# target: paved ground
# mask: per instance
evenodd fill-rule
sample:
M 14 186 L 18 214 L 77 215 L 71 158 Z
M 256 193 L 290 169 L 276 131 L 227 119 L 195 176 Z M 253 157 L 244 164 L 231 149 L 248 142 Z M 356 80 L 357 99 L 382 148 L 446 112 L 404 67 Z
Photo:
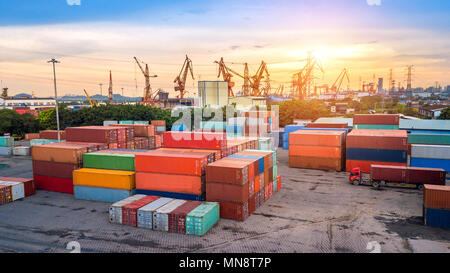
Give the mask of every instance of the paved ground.
M 343 173 L 287 168 L 287 151 L 279 150 L 278 155 L 279 172 L 282 177 L 283 189 L 264 204 L 244 223 L 223 219 L 203 237 L 189 236 L 153 231 L 108 223 L 108 203 L 75 200 L 71 195 L 40 191 L 36 195 L 0 207 L 0 252 L 70 252 L 66 249 L 68 242 L 75 241 L 80 243 L 82 252 L 297 252 L 368 252 L 372 251 L 391 252 L 450 252 L 450 231 L 442 229 L 422 226 L 422 194 L 416 189 L 386 188 L 378 191 L 366 186 L 353 186 L 348 183 L 347 173 Z M 16 157 L 10 158 L 0 157 L 0 164 L 8 164 L 9 168 L 0 169 L 0 176 L 32 177 L 31 168 L 31 159 Z

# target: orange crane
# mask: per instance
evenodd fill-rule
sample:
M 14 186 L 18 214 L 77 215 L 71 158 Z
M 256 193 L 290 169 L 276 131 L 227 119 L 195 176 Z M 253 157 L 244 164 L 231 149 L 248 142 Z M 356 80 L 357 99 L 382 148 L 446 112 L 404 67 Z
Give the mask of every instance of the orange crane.
M 293 92 L 294 98 L 295 96 L 298 98 L 302 99 L 309 95 L 308 92 L 309 92 L 308 88 L 313 77 L 312 76 L 313 70 L 317 67 L 321 70 L 322 74 L 324 71 L 322 67 L 318 61 L 310 55 L 308 58 L 307 63 L 303 69 L 293 75 L 293 83 L 292 81 Z
M 193 73 L 193 69 L 192 62 L 188 57 L 186 54 L 186 58 L 182 68 L 179 74 L 174 81 L 175 84 L 176 82 L 175 91 L 179 91 L 180 93 L 179 97 L 182 99 L 184 98 L 186 81 L 188 72 L 189 71 L 191 75 L 193 80 L 195 80 Z
M 221 61 L 216 61 L 213 63 L 217 63 L 219 66 L 219 70 L 218 77 L 220 77 L 222 75 L 224 81 L 228 82 L 228 96 L 230 97 L 234 97 L 234 94 L 232 88 L 234 87 L 235 83 L 231 81 L 231 80 L 233 76 L 231 73 L 237 73 L 238 75 L 240 74 L 232 70 L 226 66 L 222 56 Z
M 252 81 L 250 81 L 251 92 L 250 96 L 259 96 L 263 95 L 267 96 L 270 91 L 270 79 L 269 77 L 270 75 L 267 69 L 267 65 L 263 60 L 255 75 L 251 77 Z M 266 85 L 264 88 L 260 88 L 261 81 L 265 78 Z
M 145 64 L 145 71 L 141 65 L 140 61 L 135 57 L 134 58 L 135 60 L 143 74 L 145 78 L 145 82 L 144 95 L 142 101 L 143 104 L 148 104 L 152 105 L 154 104 L 153 99 L 154 101 L 150 84 L 150 77 L 155 78 L 158 76 L 156 75 L 150 75 L 149 70 L 148 64 Z
M 332 91 L 336 93 L 339 93 L 340 91 L 340 89 L 344 79 L 346 78 L 348 83 L 350 82 L 347 70 L 348 69 L 344 68 L 336 80 L 331 88 L 331 92 Z

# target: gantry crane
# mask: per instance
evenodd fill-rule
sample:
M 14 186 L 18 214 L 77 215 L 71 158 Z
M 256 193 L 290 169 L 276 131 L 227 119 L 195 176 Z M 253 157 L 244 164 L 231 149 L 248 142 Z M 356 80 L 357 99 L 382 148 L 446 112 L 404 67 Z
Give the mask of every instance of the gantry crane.
M 344 79 L 346 78 L 348 83 L 350 82 L 350 81 L 347 70 L 348 69 L 344 68 L 336 80 L 331 88 L 331 92 L 332 91 L 335 93 L 339 93 L 340 91 L 341 86 Z
M 145 84 L 144 93 L 142 101 L 143 104 L 148 104 L 153 105 L 154 102 L 152 97 L 152 92 L 150 84 L 150 78 L 155 78 L 158 76 L 156 75 L 150 75 L 149 70 L 148 64 L 145 64 L 145 71 L 143 68 L 140 61 L 135 57 L 134 58 L 135 60 L 143 74 L 145 78 Z
M 85 95 L 87 98 L 92 108 L 93 107 L 98 106 L 96 101 L 95 100 L 91 100 L 90 96 L 89 95 L 85 89 L 83 90 L 85 94 Z
M 293 83 L 292 81 L 293 93 L 294 97 L 296 97 L 302 99 L 309 95 L 308 93 L 309 91 L 310 81 L 311 83 L 313 77 L 312 76 L 313 70 L 317 67 L 321 70 L 322 74 L 324 71 L 322 67 L 318 61 L 310 55 L 308 58 L 307 63 L 303 69 L 293 75 Z
M 193 80 L 195 80 L 194 76 L 193 71 L 192 61 L 189 59 L 187 55 L 186 54 L 186 58 L 182 68 L 179 74 L 174 81 L 175 84 L 176 82 L 175 91 L 180 91 L 180 96 L 179 94 L 180 100 L 184 98 L 185 91 L 185 87 L 187 78 L 188 71 L 190 71 L 191 76 Z

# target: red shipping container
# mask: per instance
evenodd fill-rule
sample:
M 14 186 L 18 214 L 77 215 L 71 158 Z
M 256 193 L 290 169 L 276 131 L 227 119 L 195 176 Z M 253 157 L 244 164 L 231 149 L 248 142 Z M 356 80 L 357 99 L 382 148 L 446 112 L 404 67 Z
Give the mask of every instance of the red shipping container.
M 400 117 L 398 114 L 355 114 L 353 118 L 353 124 L 355 125 L 359 124 L 372 125 L 399 125 L 399 121 Z
M 25 193 L 26 198 L 28 196 L 34 195 L 36 192 L 36 188 L 34 180 L 29 178 L 25 178 L 7 177 L 0 177 L 0 181 L 17 182 L 19 182 L 24 183 Z
M 406 182 L 407 174 L 407 167 L 397 166 L 389 166 L 375 165 L 371 165 L 371 178 L 374 180 L 392 182 Z
M 235 184 L 242 185 L 249 183 L 249 167 L 250 163 L 242 161 L 228 160 L 222 159 L 206 166 L 206 182 L 214 182 Z
M 282 186 L 281 183 L 282 185 L 281 180 L 281 176 L 278 176 L 277 179 L 277 192 L 281 190 Z
M 266 201 L 270 198 L 269 187 L 269 186 L 265 187 L 264 188 L 264 201 Z
M 408 167 L 407 170 L 407 181 L 408 183 L 419 184 L 427 184 L 442 185 L 446 185 L 446 172 L 444 169 L 432 168 L 409 167 Z
M 194 132 L 165 132 L 163 135 L 163 147 L 171 148 L 188 148 L 211 149 L 218 149 L 222 150 L 226 149 L 227 145 L 227 137 L 225 133 L 216 133 Z
M 162 139 L 161 135 L 155 135 L 155 148 L 161 148 L 162 146 Z
M 268 188 L 268 194 L 269 198 L 273 196 L 273 182 L 270 182 Z
M 161 173 L 170 174 L 191 175 L 200 176 L 205 173 L 205 168 L 208 163 L 208 159 L 206 154 L 190 153 L 180 153 L 173 151 L 164 151 L 156 150 L 143 153 L 136 154 L 135 159 L 135 166 L 136 172 L 144 172 Z
M 259 159 L 241 158 L 229 157 L 227 157 L 222 159 L 223 160 L 229 160 L 236 161 L 247 162 L 249 163 L 248 168 L 248 175 L 249 175 L 248 179 L 251 180 L 255 179 L 255 177 L 259 175 Z
M 250 196 L 249 190 L 251 183 L 248 183 L 244 185 L 236 185 L 224 183 L 220 183 L 206 182 L 206 201 L 215 200 L 226 201 L 239 203 L 243 203 L 248 201 Z
M 310 123 L 306 125 L 306 128 L 345 128 L 343 129 L 348 128 L 348 123 Z
M 32 160 L 33 170 L 33 174 L 43 176 L 55 177 L 68 179 L 72 179 L 73 175 L 72 176 L 73 171 L 82 168 L 81 164 L 60 163 L 56 162 L 44 161 L 40 161 Z
M 255 196 L 255 210 L 259 208 L 260 207 L 262 203 L 261 200 L 261 196 L 260 192 L 256 192 L 258 193 L 255 193 L 254 198 Z
M 168 220 L 169 218 L 169 232 L 177 233 L 186 234 L 186 215 L 203 203 L 199 201 L 187 201 L 187 202 L 176 208 L 176 209 L 169 213 Z
M 403 130 L 379 130 L 359 129 L 355 129 L 350 132 L 347 136 L 346 145 L 347 148 L 363 148 L 378 149 L 399 150 L 408 151 L 408 140 L 407 131 Z
M 0 205 L 6 204 L 12 202 L 12 195 L 11 188 L 10 186 L 6 186 L 0 185 Z
M 45 130 L 39 132 L 39 138 L 42 139 L 49 139 L 56 140 L 58 139 L 58 135 L 57 130 Z M 65 131 L 61 130 L 60 131 L 60 139 L 65 141 L 66 137 Z
M 248 202 L 249 214 L 250 215 L 254 213 L 256 209 L 256 201 L 257 195 L 253 195 L 253 196 L 249 198 Z
M 166 126 L 166 120 L 152 120 L 151 122 L 151 126 L 152 125 L 156 127 L 162 126 Z
M 360 168 L 361 172 L 366 173 L 370 173 L 370 171 L 371 165 L 375 165 L 394 166 L 402 166 L 406 167 L 407 165 L 406 163 L 402 163 L 384 162 L 367 161 L 353 160 L 347 160 L 346 163 L 346 171 L 350 173 L 353 168 Z
M 100 126 L 87 126 L 83 127 L 74 127 L 66 128 L 66 137 L 67 141 L 84 142 L 109 143 L 113 143 L 118 141 L 117 128 L 109 127 L 111 126 L 106 127 Z
M 244 203 L 239 203 L 227 202 L 216 200 L 214 201 L 220 203 L 220 217 L 223 218 L 235 220 L 240 221 L 244 221 L 249 217 L 248 201 Z
M 424 185 L 424 189 L 423 202 L 424 207 L 427 208 L 439 209 L 450 210 L 450 186 L 427 185 Z
M 58 178 L 45 176 L 34 175 L 34 179 L 36 186 L 37 189 L 50 191 L 57 192 L 72 194 L 74 193 L 73 182 L 73 180 L 71 179 Z
M 137 225 L 137 210 L 138 210 L 142 207 L 160 198 L 161 197 L 153 196 L 147 196 L 143 198 L 129 204 L 122 207 L 122 224 L 136 227 Z

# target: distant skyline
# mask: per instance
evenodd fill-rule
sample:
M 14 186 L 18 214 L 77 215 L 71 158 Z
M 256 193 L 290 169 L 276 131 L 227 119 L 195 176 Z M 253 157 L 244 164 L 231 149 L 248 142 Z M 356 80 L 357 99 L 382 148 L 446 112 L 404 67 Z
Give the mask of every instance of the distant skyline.
M 57 65 L 58 93 L 83 95 L 83 88 L 91 94 L 100 94 L 99 83 L 103 83 L 103 95 L 107 92 L 110 69 L 113 73 L 114 93 L 121 94 L 124 87 L 124 96 L 142 96 L 145 78 L 133 62 L 133 55 L 150 65 L 151 74 L 157 74 L 158 78 L 151 79 L 152 89 L 161 88 L 175 96 L 173 81 L 178 74 L 187 53 L 193 62 L 195 81 L 188 77 L 187 88 L 190 96 L 197 94 L 197 80 L 217 80 L 217 66 L 213 62 L 223 57 L 233 69 L 243 73 L 243 62 L 249 62 L 251 73 L 255 73 L 261 61 L 267 62 L 274 89 L 283 83 L 289 89 L 292 74 L 300 70 L 309 51 L 313 51 L 324 67 L 326 74 L 316 73 L 318 86 L 326 83 L 331 86 L 343 68 L 349 69 L 351 89 L 358 89 L 360 80 L 367 82 L 383 77 L 387 86 L 390 68 L 394 69 L 394 79 L 406 86 L 406 65 L 415 65 L 413 87 L 425 87 L 434 86 L 437 80 L 443 87 L 450 84 L 450 1 L 382 0 L 380 5 L 369 5 L 367 0 L 305 0 L 257 1 L 241 0 L 215 1 L 81 0 L 79 6 L 76 1 L 57 0 L 41 1 L 0 1 L 0 78 L 3 87 L 7 86 L 13 94 L 35 92 L 35 96 L 49 96 L 53 93 L 51 65 L 46 62 L 53 57 L 62 62 Z M 236 92 L 242 85 L 242 81 L 235 76 Z M 135 76 L 139 85 L 136 92 Z

